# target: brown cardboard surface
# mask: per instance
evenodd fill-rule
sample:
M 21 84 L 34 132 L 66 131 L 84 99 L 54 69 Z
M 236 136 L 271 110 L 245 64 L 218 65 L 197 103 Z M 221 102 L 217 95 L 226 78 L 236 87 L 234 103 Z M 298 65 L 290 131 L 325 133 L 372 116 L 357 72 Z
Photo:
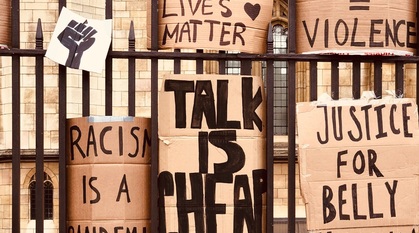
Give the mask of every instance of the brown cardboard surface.
M 178 137 L 173 137 L 171 138 L 160 138 L 159 149 L 159 171 L 181 171 L 189 173 L 199 172 L 199 163 L 200 165 L 198 139 L 189 137 L 188 138 Z M 265 138 L 238 138 L 234 143 L 240 146 L 244 153 L 245 157 L 245 164 L 236 174 L 251 174 L 254 169 L 264 169 L 266 166 L 265 149 Z M 214 166 L 227 162 L 228 156 L 226 152 L 220 148 L 210 144 L 208 147 L 208 173 L 214 173 Z M 179 161 L 186 161 L 188 162 L 179 163 Z
M 158 20 L 159 22 L 159 48 L 165 49 L 174 48 L 230 50 L 252 53 L 266 53 L 266 39 L 268 27 L 271 20 L 272 2 L 268 0 L 254 2 L 238 1 L 226 1 L 224 0 L 215 2 L 206 0 L 200 1 L 190 1 L 188 2 L 163 0 L 159 2 Z M 152 2 L 148 1 L 148 15 L 150 16 Z M 148 46 L 151 44 L 150 30 L 148 30 Z M 152 18 L 148 16 L 148 21 Z M 147 23 L 149 28 L 151 23 Z
M 76 221 L 81 220 L 85 221 L 108 220 L 145 220 L 150 219 L 150 192 L 151 188 L 150 179 L 150 175 L 151 169 L 149 164 L 93 164 L 89 165 L 71 165 L 67 167 L 67 187 L 68 191 L 67 198 L 67 221 Z
M 81 118 L 67 119 L 67 165 L 84 164 L 143 164 L 150 163 L 151 122 L 151 118 L 127 117 L 85 117 Z
M 419 225 L 419 150 L 418 138 L 419 134 L 417 107 L 413 99 L 381 99 L 379 100 L 350 100 L 303 103 L 298 103 L 297 113 L 301 191 L 306 205 L 307 219 L 307 227 L 310 232 L 386 232 L 388 228 L 397 232 L 408 232 Z M 313 119 L 320 123 L 313 124 Z M 370 136 L 367 138 L 367 127 Z M 325 132 L 330 132 L 327 138 Z M 339 132 L 342 125 L 342 133 Z M 363 136 L 359 136 L 361 131 Z
M 305 193 L 304 198 L 306 203 L 307 213 L 307 228 L 315 230 L 345 229 L 352 228 L 364 229 L 366 233 L 366 228 L 388 226 L 388 227 L 403 226 L 413 226 L 418 224 L 418 220 L 417 216 L 419 199 L 418 194 L 418 178 L 381 178 L 379 179 L 343 181 L 308 182 L 302 189 L 311 191 Z M 330 202 L 336 210 L 336 216 L 327 223 L 324 222 L 329 214 L 329 209 L 327 209 L 326 216 L 323 215 L 324 207 L 328 202 L 324 202 L 322 193 L 327 190 L 332 190 L 333 197 Z M 387 188 L 386 181 L 393 190 L 395 181 L 397 182 L 396 191 L 394 198 L 395 207 L 394 212 L 395 216 L 392 218 L 391 205 L 391 197 Z M 354 206 L 357 206 L 357 215 L 366 219 L 355 219 Z M 347 215 L 349 219 L 345 220 L 339 215 L 341 211 L 343 215 Z M 378 217 L 372 217 L 370 210 Z M 356 183 L 356 188 L 352 187 Z M 382 218 L 377 216 L 382 214 Z M 327 197 L 330 193 L 327 191 Z
M 336 54 L 385 55 L 413 55 L 415 52 L 416 34 L 417 30 L 416 19 L 416 1 L 411 0 L 401 1 L 387 1 L 383 0 L 367 1 L 337 1 L 315 0 L 296 0 L 296 7 L 297 9 L 296 14 L 297 22 L 296 26 L 297 50 L 298 53 L 312 53 L 316 54 L 331 53 Z
M 94 221 L 96 222 L 88 221 L 67 221 L 67 233 L 86 232 L 108 233 L 123 232 L 130 232 L 134 233 L 135 232 L 139 233 L 144 232 L 151 232 L 151 220 L 114 220 L 110 221 Z
M 165 232 L 186 232 L 189 228 L 190 232 L 231 232 L 235 229 L 241 232 L 247 232 L 247 224 L 252 225 L 255 232 L 265 232 L 266 212 L 266 192 L 267 184 L 266 173 L 265 100 L 261 78 L 249 76 L 205 75 L 171 75 L 164 78 L 162 88 L 159 94 L 159 175 L 158 179 L 160 218 L 159 227 Z
M 237 137 L 265 137 L 265 99 L 263 81 L 261 77 L 230 75 L 165 75 L 162 87 L 159 96 L 159 123 L 160 121 L 159 134 L 160 137 L 174 136 L 191 136 L 196 137 L 199 131 L 203 131 L 220 129 L 229 130 L 236 130 Z M 214 106 L 216 125 L 212 128 L 208 126 L 206 115 L 203 116 L 201 126 L 196 128 L 192 127 L 192 116 L 195 100 L 195 92 L 198 81 L 203 82 L 209 82 L 210 87 L 197 94 L 202 98 L 211 99 L 209 102 Z M 252 84 L 251 93 L 247 93 L 251 98 L 255 98 L 258 94 L 261 98 L 260 104 L 255 104 L 255 109 L 254 113 L 260 118 L 262 124 L 260 131 L 257 124 L 253 122 L 250 128 L 246 129 L 244 125 L 243 94 L 243 90 L 251 90 L 243 87 L 243 79 L 250 79 Z M 186 124 L 181 128 L 176 126 L 176 102 L 175 91 L 165 91 L 165 85 L 170 82 L 168 80 L 183 82 L 188 82 L 188 85 L 194 90 L 182 94 L 185 99 L 185 104 L 181 104 L 180 99 L 178 106 L 185 113 Z M 221 121 L 217 121 L 219 113 L 223 111 L 227 116 L 225 120 L 239 122 L 239 127 L 235 128 L 226 126 L 226 127 L 219 126 Z M 227 102 L 224 108 L 220 107 L 222 110 L 218 111 L 218 96 L 227 94 Z M 218 82 L 227 83 L 227 89 L 218 88 Z M 212 94 L 205 92 L 212 89 Z
M 385 145 L 400 145 L 402 139 L 402 144 L 417 144 L 417 139 L 413 137 L 405 137 L 405 134 L 419 134 L 419 128 L 417 118 L 417 108 L 413 99 L 387 99 L 383 100 L 358 100 L 354 101 L 348 100 L 337 101 L 298 103 L 297 107 L 299 127 L 300 132 L 313 132 L 311 133 L 299 133 L 298 140 L 301 148 L 317 148 L 336 147 L 344 145 L 351 141 L 350 134 L 359 141 L 351 142 L 351 146 Z M 333 112 L 337 117 L 339 114 L 339 107 L 341 107 L 342 123 L 342 139 L 338 139 L 334 136 L 333 127 L 334 123 L 339 128 L 339 120 L 333 121 Z M 386 137 L 377 136 L 380 132 L 380 124 L 383 128 L 383 132 L 387 133 Z M 321 143 L 326 140 L 325 130 L 327 126 L 329 134 L 327 143 Z M 400 130 L 400 133 L 392 133 L 392 125 L 396 130 Z M 382 125 L 377 122 L 381 111 L 381 115 Z M 327 122 L 325 115 L 325 106 L 327 106 Z M 362 135 L 360 136 L 357 123 L 361 129 Z M 391 117 L 394 117 L 394 123 L 390 124 Z M 386 104 L 386 107 L 379 109 L 382 104 Z M 316 124 L 312 123 L 315 118 Z M 367 129 L 369 129 L 369 139 Z M 336 134 L 340 137 L 340 132 Z M 318 133 L 321 135 L 319 140 Z M 368 111 L 368 117 L 365 116 Z M 403 108 L 406 109 L 404 114 Z
M 348 229 L 340 229 L 327 231 L 327 233 L 365 233 L 365 232 L 372 233 L 394 232 L 401 233 L 407 233 L 418 232 L 419 228 L 419 226 L 411 227 L 413 226 L 406 226 L 388 227 L 382 226 L 384 227 L 377 227 L 369 228 L 366 230 L 361 230 L 352 228 Z M 317 231 L 313 230 L 315 231 L 309 231 L 309 233 L 326 233 L 325 231 Z
M 225 209 L 225 214 L 216 214 L 217 222 L 210 227 L 216 226 L 217 232 L 234 232 L 233 224 L 234 222 L 234 216 L 244 212 L 243 209 L 236 209 L 236 210 L 232 207 L 228 206 L 222 209 Z M 166 224 L 166 232 L 178 232 L 178 226 L 177 221 L 172 221 L 178 218 L 177 208 L 173 207 L 165 208 Z M 198 231 L 195 223 L 193 218 L 190 218 L 188 228 L 190 232 L 215 232 L 207 230 L 208 231 Z M 242 232 L 253 232 L 246 227 L 248 227 L 245 220 L 243 223 Z M 262 223 L 260 232 L 266 232 L 266 224 L 263 224 Z M 266 221 L 266 216 L 263 214 L 262 219 L 263 223 Z M 266 207 L 263 207 L 262 212 L 266 214 Z

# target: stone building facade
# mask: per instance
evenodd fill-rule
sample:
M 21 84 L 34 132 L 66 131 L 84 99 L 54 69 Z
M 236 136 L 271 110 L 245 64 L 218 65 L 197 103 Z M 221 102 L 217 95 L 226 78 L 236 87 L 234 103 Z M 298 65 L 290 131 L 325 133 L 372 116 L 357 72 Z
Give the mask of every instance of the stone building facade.
M 22 154 L 21 177 L 21 232 L 33 232 L 34 222 L 31 218 L 31 185 L 35 171 L 34 157 L 36 144 L 35 139 L 35 58 L 21 58 L 21 142 Z M 12 144 L 11 57 L 0 57 L 0 217 L 0 232 L 10 232 L 11 224 L 11 152 Z M 46 159 L 45 166 L 45 176 L 52 185 L 52 216 L 45 223 L 46 232 L 57 232 L 58 222 L 58 156 L 65 156 L 58 154 L 58 71 L 58 65 L 45 57 L 44 81 L 45 85 L 45 130 L 44 134 Z M 113 0 L 113 27 L 112 50 L 128 50 L 128 37 L 131 21 L 134 25 L 136 50 L 147 50 L 147 0 Z M 21 40 L 20 47 L 30 49 L 35 48 L 35 33 L 38 19 L 41 19 L 44 38 L 44 48 L 47 48 L 59 14 L 58 0 L 20 0 Z M 274 218 L 287 219 L 287 209 L 288 175 L 286 159 L 286 136 L 280 134 L 275 136 L 276 150 L 278 159 L 274 166 Z M 150 60 L 136 60 L 136 116 L 150 117 L 151 96 L 150 67 Z M 127 61 L 115 59 L 113 63 L 113 114 L 119 116 L 128 115 L 128 96 Z M 82 86 L 81 71 L 68 69 L 67 84 L 68 88 L 67 107 L 68 118 L 81 117 L 82 107 Z M 67 8 L 87 18 L 105 19 L 105 0 L 67 0 Z M 104 75 L 91 73 L 90 78 L 91 98 L 90 115 L 105 115 L 105 100 Z M 297 101 L 309 101 L 309 63 L 297 63 Z M 288 11 L 287 0 L 273 0 L 272 26 L 280 26 L 285 37 L 288 21 Z M 341 98 L 348 98 L 352 96 L 351 83 L 352 67 L 350 63 L 339 63 Z M 331 63 L 318 63 L 318 94 L 331 92 Z M 404 70 L 405 74 L 405 91 L 407 97 L 415 97 L 416 65 L 407 65 Z M 363 62 L 361 77 L 362 91 L 370 91 L 374 82 L 373 71 L 373 64 Z M 395 68 L 393 64 L 383 64 L 383 90 L 395 90 Z M 159 71 L 161 75 L 173 72 L 173 62 L 160 60 Z M 195 74 L 195 61 L 182 61 L 182 73 Z M 303 201 L 299 195 L 299 187 L 297 181 L 297 217 L 305 218 Z M 218 73 L 217 62 L 207 61 L 204 65 L 206 73 Z M 254 62 L 252 73 L 256 75 L 263 75 L 263 63 Z M 296 179 L 298 182 L 298 165 L 297 170 Z

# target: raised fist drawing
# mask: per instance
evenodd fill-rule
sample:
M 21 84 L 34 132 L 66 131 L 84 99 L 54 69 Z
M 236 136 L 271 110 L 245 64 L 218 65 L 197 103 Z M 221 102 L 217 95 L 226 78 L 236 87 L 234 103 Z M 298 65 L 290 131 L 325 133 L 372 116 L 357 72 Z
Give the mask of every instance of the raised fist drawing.
M 80 65 L 82 54 L 87 50 L 94 44 L 95 40 L 96 39 L 92 37 L 98 32 L 90 26 L 87 26 L 87 20 L 83 23 L 79 23 L 74 20 L 71 20 L 64 30 L 58 35 L 58 39 L 69 51 L 68 57 L 65 66 L 73 68 L 78 69 Z

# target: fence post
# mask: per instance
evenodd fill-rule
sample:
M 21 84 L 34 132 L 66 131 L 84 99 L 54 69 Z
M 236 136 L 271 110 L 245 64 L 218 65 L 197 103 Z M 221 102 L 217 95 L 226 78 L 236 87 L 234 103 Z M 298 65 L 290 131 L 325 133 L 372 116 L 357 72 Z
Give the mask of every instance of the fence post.
M 44 76 L 44 64 L 43 55 L 36 56 L 35 72 L 36 86 L 36 144 L 36 179 L 35 195 L 36 209 L 35 207 L 36 215 L 36 232 L 40 233 L 44 232 Z M 36 49 L 43 50 L 43 35 L 41 21 L 39 18 L 38 21 L 36 35 Z

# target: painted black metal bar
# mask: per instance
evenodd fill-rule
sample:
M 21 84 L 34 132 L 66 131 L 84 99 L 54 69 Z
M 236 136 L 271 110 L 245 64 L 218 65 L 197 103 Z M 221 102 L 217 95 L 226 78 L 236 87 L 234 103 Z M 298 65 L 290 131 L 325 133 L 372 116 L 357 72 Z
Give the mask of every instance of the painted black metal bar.
M 395 77 L 395 94 L 397 98 L 402 98 L 404 95 L 404 66 L 403 62 L 396 62 L 395 64 L 396 68 Z
M 90 115 L 90 72 L 83 70 L 82 73 L 82 116 L 85 117 Z
M 135 79 L 136 75 L 135 74 L 136 66 L 136 62 L 135 58 L 128 57 L 128 115 L 131 116 L 135 116 L 135 99 L 136 101 L 135 94 Z M 131 21 L 129 34 L 128 43 L 128 50 L 131 51 L 135 51 L 135 36 L 134 25 L 133 21 Z
M 105 61 L 105 115 L 110 116 L 111 116 L 113 111 L 112 112 L 113 106 L 112 107 L 113 98 L 113 85 L 112 81 L 113 75 L 113 61 L 112 57 L 108 56 L 107 57 Z M 108 19 L 112 19 L 113 15 L 113 13 L 112 0 L 106 0 L 105 13 L 105 18 Z M 112 41 L 109 48 L 109 52 L 113 51 L 112 46 Z
M 251 75 L 252 69 L 252 60 L 246 59 L 242 59 L 240 62 L 240 71 L 242 75 Z
M 43 56 L 37 56 L 36 59 L 35 72 L 36 112 L 36 162 L 35 195 L 36 227 L 36 233 L 43 233 L 44 231 L 44 173 L 44 76 L 44 60 Z M 41 19 L 38 19 L 37 29 L 36 34 L 36 49 L 43 49 L 43 35 L 41 23 Z
M 21 160 L 20 149 L 21 148 L 20 139 L 21 131 L 20 118 L 20 56 L 15 54 L 12 58 L 12 233 L 20 233 L 20 182 L 21 178 L 20 171 L 20 164 Z M 11 25 L 13 29 L 11 32 L 12 48 L 20 49 L 20 11 L 19 0 L 12 0 Z
M 174 59 L 174 74 L 180 74 L 181 72 L 181 59 Z M 182 51 L 179 49 L 175 49 L 174 52 L 179 53 Z
M 331 64 L 331 98 L 334 100 L 338 100 L 339 98 L 339 62 L 337 61 L 332 61 Z
M 152 129 L 151 136 L 152 143 L 151 144 L 151 204 L 151 232 L 158 233 L 159 219 L 158 192 L 158 59 L 154 57 L 151 61 L 151 125 Z M 158 29 L 158 1 L 151 0 L 151 50 L 158 53 L 158 40 L 159 36 Z
M 296 134 L 295 130 L 296 110 L 296 95 L 295 91 L 296 85 L 296 65 L 295 61 L 289 61 L 288 64 L 288 121 L 289 124 L 288 129 L 288 233 L 295 233 L 296 215 L 296 204 L 295 200 L 296 196 L 295 192 L 296 184 L 295 173 L 296 159 L 296 155 L 295 151 L 296 147 Z M 289 53 L 292 54 L 296 53 L 296 0 L 289 0 L 288 10 L 289 16 L 288 49 Z
M 196 73 L 198 74 L 202 74 L 204 73 L 203 60 L 201 57 L 197 57 L 199 58 L 196 58 Z M 195 52 L 198 54 L 202 54 L 203 52 L 203 50 L 201 49 L 199 49 Z
M 374 64 L 374 92 L 377 99 L 381 99 L 382 97 L 382 64 L 384 64 L 380 61 L 375 61 Z
M 352 61 L 369 62 L 380 61 L 384 63 L 392 63 L 402 61 L 407 64 L 419 62 L 419 56 L 372 56 L 350 55 L 328 55 L 306 54 L 293 54 L 289 53 L 283 54 L 254 54 L 240 53 L 236 54 L 228 53 L 224 54 L 220 53 L 198 53 L 186 52 L 178 53 L 172 52 L 144 51 L 109 51 L 108 56 L 109 58 L 120 59 L 125 59 L 128 57 L 132 57 L 138 59 L 151 59 L 155 58 L 162 59 L 196 60 L 198 58 L 204 60 L 217 60 L 221 59 L 228 60 L 235 60 L 250 59 L 254 61 L 263 61 L 267 60 L 284 61 L 294 61 L 307 62 L 312 61 L 325 62 L 329 62 L 333 60 L 341 62 L 354 62 Z M 9 50 L 0 50 L 0 56 L 11 56 L 16 55 L 28 57 L 34 57 L 43 54 L 44 56 L 47 50 L 21 49 L 16 49 L 12 48 Z
M 219 68 L 218 70 L 219 74 L 225 74 L 226 72 L 225 67 L 226 69 L 226 60 L 222 59 L 218 60 L 218 68 Z M 227 52 L 223 51 L 219 51 L 219 54 L 224 54 Z
M 66 228 L 67 208 L 67 195 L 66 180 L 67 176 L 66 171 L 66 150 L 67 146 L 66 141 L 66 135 L 67 101 L 67 90 L 66 85 L 67 81 L 67 69 L 64 65 L 59 65 L 58 70 L 58 108 L 59 114 L 58 118 L 59 124 L 59 159 L 59 201 L 59 232 L 63 233 L 67 232 Z M 59 0 L 59 10 L 61 13 L 62 8 L 66 6 L 66 0 Z
M 266 95 L 266 161 L 267 179 L 266 212 L 266 233 L 273 233 L 273 209 L 274 205 L 273 201 L 274 168 L 273 164 L 274 146 L 274 112 L 273 108 L 274 104 L 274 64 L 273 60 L 267 60 L 266 63 L 266 75 L 265 79 Z M 273 53 L 273 38 L 272 25 L 269 25 L 267 44 L 267 53 Z
M 66 142 L 67 108 L 67 71 L 66 73 L 67 68 L 63 65 L 59 65 L 58 84 L 59 98 L 58 102 L 59 114 L 59 161 L 59 222 L 59 232 L 62 233 L 66 232 L 66 228 L 67 206 L 66 202 L 67 198 L 66 177 L 66 150 L 67 146 Z
M 295 203 L 296 195 L 295 191 L 296 189 L 296 181 L 295 177 L 296 171 L 296 130 L 295 128 L 296 116 L 296 62 L 295 61 L 289 61 L 288 64 L 288 100 L 288 222 L 288 233 L 295 233 L 296 202 Z
M 317 84 L 318 80 L 318 73 L 317 75 L 318 69 L 318 63 L 315 61 L 310 61 L 310 101 L 314 101 L 317 100 L 318 92 Z
M 361 91 L 361 63 L 358 61 L 354 61 L 352 64 L 352 77 L 353 75 L 352 82 L 352 95 L 354 99 L 360 99 Z

